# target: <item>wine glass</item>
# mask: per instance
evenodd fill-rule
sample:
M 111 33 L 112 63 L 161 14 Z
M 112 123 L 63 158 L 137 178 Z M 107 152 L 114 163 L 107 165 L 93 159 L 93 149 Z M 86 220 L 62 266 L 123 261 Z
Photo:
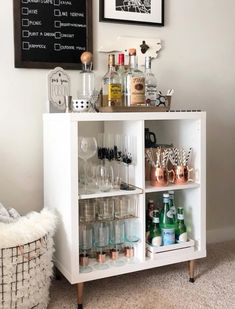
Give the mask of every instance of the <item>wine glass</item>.
M 89 258 L 87 252 L 89 250 L 92 248 L 92 226 L 89 224 L 80 224 L 79 231 L 79 244 L 81 252 L 80 256 L 79 256 L 80 272 L 83 273 L 87 273 L 92 271 L 92 269 L 89 265 L 88 267 L 89 262 Z
M 83 161 L 84 159 L 84 193 L 86 194 L 90 193 L 87 190 L 87 160 L 91 158 L 96 154 L 97 150 L 97 142 L 95 138 L 96 137 L 90 137 L 80 136 L 78 139 L 78 155 Z
M 133 260 L 134 256 L 134 247 L 140 240 L 139 234 L 140 228 L 140 223 L 138 218 L 131 218 L 133 219 L 129 219 L 125 220 L 125 253 L 126 257 L 130 260 Z
M 122 220 L 114 220 L 110 222 L 110 243 L 113 247 L 111 250 L 111 259 L 113 260 L 112 265 L 115 266 L 121 266 L 125 264 L 125 261 L 122 259 L 118 258 L 119 256 L 119 247 L 124 243 L 125 239 L 125 228 L 124 221 Z
M 123 142 L 122 161 L 126 168 L 126 182 L 124 183 L 122 183 L 121 188 L 123 190 L 134 190 L 135 188 L 130 183 L 130 176 L 129 169 L 130 165 L 134 166 L 135 165 L 136 155 L 136 137 L 134 136 L 123 136 Z
M 106 254 L 104 250 L 106 248 L 109 246 L 109 223 L 104 221 L 101 222 L 96 222 L 94 225 L 94 245 L 97 250 L 97 255 L 98 263 L 94 265 L 95 268 L 100 270 L 109 268 L 109 264 L 105 263 L 106 258 Z

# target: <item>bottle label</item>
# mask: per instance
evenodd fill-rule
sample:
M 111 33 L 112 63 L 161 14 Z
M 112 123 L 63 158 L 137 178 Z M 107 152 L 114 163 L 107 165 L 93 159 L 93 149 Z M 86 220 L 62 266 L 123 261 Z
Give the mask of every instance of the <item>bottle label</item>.
M 152 105 L 156 105 L 157 91 L 157 90 L 156 86 L 152 85 L 147 85 L 145 91 L 145 93 L 146 103 Z
M 184 215 L 182 214 L 177 214 L 178 221 L 179 220 L 184 220 Z
M 155 236 L 157 237 L 153 237 L 151 244 L 152 242 L 152 246 L 158 247 L 161 246 L 162 242 L 162 237 L 160 236 Z
M 163 245 L 170 245 L 175 243 L 175 229 L 173 228 L 162 228 L 162 241 Z
M 121 100 L 122 90 L 121 84 L 109 84 L 108 87 L 108 99 L 109 101 L 116 100 Z
M 180 234 L 178 240 L 177 238 L 177 243 L 183 242 L 187 242 L 187 232 L 183 232 L 185 233 Z
M 145 104 L 145 78 L 143 77 L 132 77 L 131 82 L 131 105 L 136 105 L 143 104 L 141 105 Z
M 171 208 L 167 213 L 167 217 L 172 219 L 173 218 L 173 214 Z
M 172 206 L 170 209 L 173 215 L 176 215 L 176 210 L 175 206 Z
M 153 223 L 159 223 L 159 217 L 153 217 Z

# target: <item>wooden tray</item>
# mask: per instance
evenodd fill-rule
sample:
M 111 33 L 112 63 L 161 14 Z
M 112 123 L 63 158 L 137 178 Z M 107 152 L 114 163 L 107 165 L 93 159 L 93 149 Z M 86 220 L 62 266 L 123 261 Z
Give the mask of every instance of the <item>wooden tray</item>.
M 167 112 L 171 109 L 168 107 L 157 107 L 139 106 L 122 107 L 116 106 L 110 107 L 100 107 L 98 108 L 99 112 Z

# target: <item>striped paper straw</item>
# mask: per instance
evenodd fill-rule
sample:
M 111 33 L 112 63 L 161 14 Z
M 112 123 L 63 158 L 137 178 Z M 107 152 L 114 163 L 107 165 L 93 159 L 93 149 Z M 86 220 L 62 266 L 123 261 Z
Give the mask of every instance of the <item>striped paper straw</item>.
M 191 146 L 186 157 L 186 165 L 188 165 L 189 159 L 192 151 L 192 147 Z

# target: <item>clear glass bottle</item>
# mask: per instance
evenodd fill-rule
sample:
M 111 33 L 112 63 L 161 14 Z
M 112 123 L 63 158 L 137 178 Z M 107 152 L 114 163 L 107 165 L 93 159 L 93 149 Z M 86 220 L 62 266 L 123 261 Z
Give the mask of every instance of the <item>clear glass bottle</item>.
M 175 224 L 173 218 L 172 211 L 171 213 L 170 206 L 169 195 L 168 193 L 164 193 L 163 196 L 163 210 L 162 221 L 160 224 L 160 226 L 162 234 L 162 241 L 163 245 L 167 245 L 174 244 L 175 242 Z
M 187 242 L 187 230 L 186 226 L 184 222 L 184 211 L 183 207 L 178 207 L 177 210 L 177 216 L 176 233 L 175 231 L 176 237 L 176 242 L 178 243 L 183 242 Z
M 78 98 L 83 97 L 90 98 L 92 95 L 95 89 L 94 82 L 95 79 L 93 70 L 92 69 L 93 64 L 92 61 L 92 53 L 88 52 L 84 52 L 81 56 L 82 67 L 82 71 L 80 73 L 79 84 L 80 82 L 80 89 L 82 89 L 78 91 Z
M 122 105 L 124 105 L 124 86 L 125 72 L 126 72 L 124 64 L 124 55 L 125 54 L 121 53 L 119 54 L 118 55 L 118 67 L 117 72 L 119 75 L 121 82 L 122 101 Z
M 124 80 L 125 88 L 125 106 L 145 105 L 145 77 L 144 73 L 140 70 L 138 68 L 138 63 L 136 53 L 136 48 L 135 50 L 134 48 L 129 50 L 129 68 L 125 76 L 125 82 Z
M 145 101 L 146 105 L 151 106 L 156 106 L 157 90 L 157 81 L 155 76 L 151 69 L 151 57 L 149 56 L 147 57 L 145 57 Z
M 148 239 L 148 243 L 153 246 L 157 247 L 161 246 L 162 242 L 162 238 L 161 231 L 159 223 L 159 211 L 157 210 L 153 210 L 153 214 L 152 221 L 150 226 L 150 230 Z
M 110 54 L 109 56 L 108 54 L 108 70 L 107 72 L 102 79 L 102 105 L 103 107 L 110 106 L 121 106 L 122 101 L 121 98 L 121 80 L 119 75 L 116 71 L 115 66 L 115 56 L 114 54 Z

